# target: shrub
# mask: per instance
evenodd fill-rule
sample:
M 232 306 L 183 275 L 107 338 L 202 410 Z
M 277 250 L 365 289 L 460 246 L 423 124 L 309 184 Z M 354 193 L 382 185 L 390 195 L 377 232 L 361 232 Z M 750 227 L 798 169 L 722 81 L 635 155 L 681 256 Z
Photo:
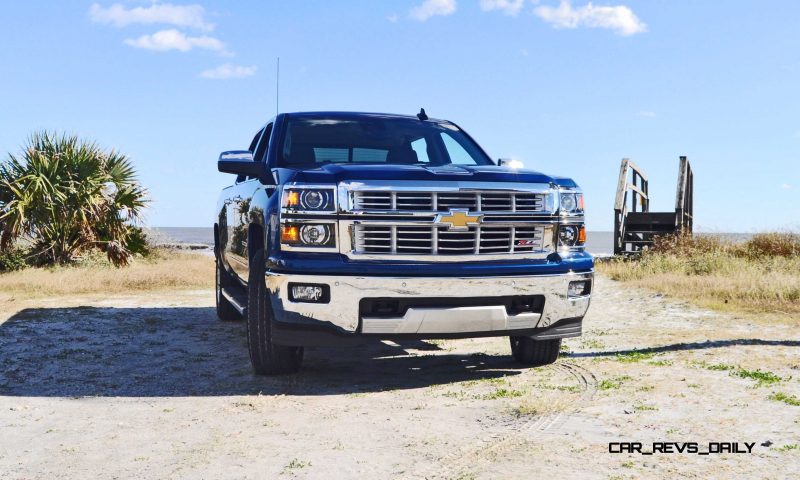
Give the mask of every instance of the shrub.
M 0 251 L 0 272 L 7 272 L 21 270 L 28 266 L 28 263 L 26 258 L 27 254 L 26 250 L 18 248 L 12 248 L 7 251 Z
M 705 255 L 713 253 L 723 253 L 728 249 L 729 245 L 717 238 L 709 236 L 685 234 L 674 234 L 668 235 L 655 236 L 652 248 L 648 252 L 653 253 L 673 255 L 681 257 L 695 257 L 699 255 Z
M 10 155 L 7 161 L 0 163 L 0 251 L 8 252 L 22 238 L 31 245 L 32 258 L 39 264 L 63 264 L 72 262 L 85 253 L 97 249 L 105 253 L 114 265 L 126 265 L 135 253 L 145 253 L 144 235 L 138 225 L 147 202 L 145 189 L 137 181 L 136 173 L 129 159 L 116 151 L 105 151 L 94 143 L 80 140 L 76 137 L 42 132 L 32 135 L 22 153 L 18 156 Z
M 741 253 L 751 258 L 760 256 L 769 257 L 785 257 L 800 256 L 800 235 L 795 233 L 787 232 L 772 232 L 770 233 L 761 233 L 755 235 L 741 246 Z

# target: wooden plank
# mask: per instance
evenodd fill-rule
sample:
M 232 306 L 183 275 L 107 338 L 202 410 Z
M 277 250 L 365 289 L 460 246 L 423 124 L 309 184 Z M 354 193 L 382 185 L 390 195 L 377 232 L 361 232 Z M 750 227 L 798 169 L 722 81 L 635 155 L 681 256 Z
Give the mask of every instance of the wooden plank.
M 628 163 L 629 167 L 630 168 L 636 171 L 638 175 L 643 179 L 641 180 L 647 181 L 647 177 L 644 175 L 643 170 L 639 168 L 636 164 L 628 159 Z
M 647 199 L 647 194 L 641 189 L 637 186 L 629 183 L 626 188 L 634 191 L 640 195 L 643 199 Z M 641 205 L 644 207 L 644 204 Z
M 685 190 L 687 178 L 687 159 L 684 155 L 679 158 L 679 168 L 675 207 L 677 213 L 683 210 L 685 205 Z
M 620 167 L 620 172 L 619 176 L 615 202 L 615 210 L 622 211 L 624 207 L 625 199 L 625 195 L 627 180 L 627 176 L 628 166 L 631 161 L 627 158 L 623 158 Z

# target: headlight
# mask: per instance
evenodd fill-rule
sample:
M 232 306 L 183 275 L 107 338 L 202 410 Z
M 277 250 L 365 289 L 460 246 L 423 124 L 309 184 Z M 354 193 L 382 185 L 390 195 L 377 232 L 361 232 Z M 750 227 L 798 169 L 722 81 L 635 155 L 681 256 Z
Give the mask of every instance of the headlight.
M 584 245 L 586 240 L 586 233 L 584 225 L 563 225 L 559 227 L 558 234 L 558 242 L 560 247 L 579 247 Z
M 332 224 L 285 224 L 281 226 L 281 243 L 293 246 L 312 247 L 330 247 L 335 246 L 335 236 Z
M 293 210 L 303 211 L 324 212 L 334 211 L 334 202 L 333 189 L 311 188 L 290 188 L 284 190 L 282 203 L 283 207 Z
M 560 211 L 563 213 L 578 213 L 583 212 L 584 208 L 584 204 L 583 195 L 579 193 L 562 193 L 560 196 Z
M 326 225 L 304 225 L 300 227 L 300 238 L 304 244 L 311 245 L 323 245 L 327 244 L 330 237 L 330 228 Z

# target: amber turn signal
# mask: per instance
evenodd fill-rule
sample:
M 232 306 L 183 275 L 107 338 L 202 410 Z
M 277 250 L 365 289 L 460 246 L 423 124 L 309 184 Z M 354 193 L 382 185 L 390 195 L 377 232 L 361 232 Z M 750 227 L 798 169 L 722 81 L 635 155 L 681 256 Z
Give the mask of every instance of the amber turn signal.
M 299 230 L 297 226 L 293 225 L 285 225 L 281 227 L 281 241 L 285 243 L 293 243 L 298 242 L 299 238 Z
M 586 241 L 586 231 L 585 226 L 581 225 L 579 228 L 578 239 L 578 244 L 584 244 Z
M 299 205 L 299 196 L 300 196 L 298 191 L 290 190 L 285 193 L 285 207 L 295 207 Z

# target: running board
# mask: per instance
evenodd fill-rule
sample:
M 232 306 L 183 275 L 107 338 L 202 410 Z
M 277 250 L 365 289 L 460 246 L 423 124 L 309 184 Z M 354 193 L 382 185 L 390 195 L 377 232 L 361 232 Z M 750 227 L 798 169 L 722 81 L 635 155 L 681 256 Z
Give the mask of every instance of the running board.
M 245 292 L 240 291 L 240 289 L 233 288 L 227 287 L 229 288 L 222 288 L 221 291 L 222 295 L 239 313 L 243 317 L 247 317 L 247 296 Z

